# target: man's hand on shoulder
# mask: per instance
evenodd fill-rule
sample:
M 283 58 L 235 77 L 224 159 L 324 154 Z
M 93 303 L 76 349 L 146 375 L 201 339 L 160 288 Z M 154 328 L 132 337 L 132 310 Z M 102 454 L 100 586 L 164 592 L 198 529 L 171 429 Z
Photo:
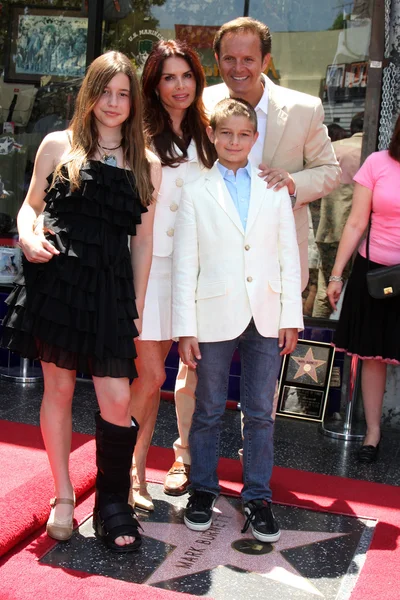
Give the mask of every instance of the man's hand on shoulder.
M 275 168 L 271 168 L 267 165 L 263 164 L 260 164 L 259 167 L 260 170 L 259 177 L 264 179 L 265 182 L 267 182 L 267 187 L 270 188 L 274 187 L 274 191 L 276 191 L 286 186 L 287 186 L 289 194 L 292 196 L 294 195 L 296 190 L 296 186 L 294 180 L 290 174 L 286 171 L 282 169 Z
M 180 337 L 179 342 L 178 351 L 181 361 L 190 368 L 195 369 L 198 363 L 193 359 L 201 360 L 201 355 L 197 338 L 195 337 Z

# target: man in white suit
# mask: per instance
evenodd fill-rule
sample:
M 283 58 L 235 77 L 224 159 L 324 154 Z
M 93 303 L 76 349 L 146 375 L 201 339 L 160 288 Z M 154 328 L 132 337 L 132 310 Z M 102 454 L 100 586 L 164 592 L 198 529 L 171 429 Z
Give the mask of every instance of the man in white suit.
M 187 528 L 202 532 L 211 526 L 213 507 L 219 492 L 217 473 L 220 427 L 225 407 L 230 365 L 233 353 L 238 348 L 242 363 L 241 386 L 241 401 L 243 413 L 244 484 L 242 495 L 246 520 L 243 532 L 250 526 L 255 538 L 264 542 L 276 542 L 281 532 L 271 510 L 271 490 L 269 484 L 273 463 L 273 398 L 282 355 L 290 353 L 297 344 L 298 330 L 303 328 L 299 253 L 290 198 L 286 186 L 276 192 L 268 188 L 248 161 L 248 155 L 257 137 L 257 119 L 254 109 L 246 101 L 227 99 L 218 103 L 211 117 L 208 133 L 217 150 L 218 160 L 212 169 L 192 184 L 185 186 L 176 222 L 173 264 L 173 295 L 172 328 L 173 337 L 179 337 L 179 353 L 184 364 L 197 370 L 196 406 L 189 438 L 192 463 L 191 470 L 190 496 L 184 518 Z
M 319 98 L 278 86 L 263 74 L 267 67 L 271 56 L 271 36 L 268 26 L 251 18 L 241 17 L 223 25 L 216 34 L 214 41 L 215 56 L 224 82 L 204 89 L 203 100 L 209 113 L 222 98 L 234 97 L 245 99 L 255 108 L 258 120 L 258 138 L 249 156 L 251 164 L 256 167 L 262 166 L 261 176 L 267 179 L 269 188 L 278 191 L 286 186 L 291 196 L 296 226 L 297 239 L 300 250 L 302 289 L 306 287 L 308 280 L 308 220 L 307 203 L 325 196 L 340 184 L 340 170 L 324 123 L 324 112 Z M 180 365 L 175 392 L 175 398 L 179 438 L 174 442 L 175 460 L 166 478 L 164 489 L 166 493 L 179 495 L 185 492 L 188 482 L 190 459 L 188 447 L 188 437 L 194 406 L 195 375 Z

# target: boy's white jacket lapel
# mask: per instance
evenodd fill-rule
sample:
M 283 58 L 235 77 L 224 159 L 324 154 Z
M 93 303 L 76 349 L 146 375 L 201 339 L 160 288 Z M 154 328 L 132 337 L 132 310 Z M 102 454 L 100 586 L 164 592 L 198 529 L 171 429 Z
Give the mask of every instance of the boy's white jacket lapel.
M 246 231 L 244 229 L 241 222 L 238 211 L 233 201 L 229 191 L 221 174 L 216 164 L 214 164 L 210 171 L 206 173 L 206 187 L 208 191 L 214 198 L 244 236 L 249 232 L 255 221 L 266 195 L 267 184 L 262 179 L 258 177 L 259 170 L 251 167 L 251 190 L 248 217 Z
M 233 222 L 242 234 L 244 235 L 244 230 L 240 220 L 239 214 L 235 206 L 224 180 L 216 164 L 214 164 L 210 171 L 205 175 L 206 181 L 206 188 L 213 197 Z

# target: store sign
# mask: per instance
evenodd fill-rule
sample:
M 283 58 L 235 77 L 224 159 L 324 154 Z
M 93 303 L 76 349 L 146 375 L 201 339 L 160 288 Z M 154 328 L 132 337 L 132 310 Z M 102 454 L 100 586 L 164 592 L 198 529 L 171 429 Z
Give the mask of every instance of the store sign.
M 132 34 L 128 39 L 130 42 L 134 44 L 134 49 L 130 53 L 134 60 L 138 71 L 141 72 L 146 61 L 155 44 L 165 38 L 157 31 L 149 29 L 144 29 Z

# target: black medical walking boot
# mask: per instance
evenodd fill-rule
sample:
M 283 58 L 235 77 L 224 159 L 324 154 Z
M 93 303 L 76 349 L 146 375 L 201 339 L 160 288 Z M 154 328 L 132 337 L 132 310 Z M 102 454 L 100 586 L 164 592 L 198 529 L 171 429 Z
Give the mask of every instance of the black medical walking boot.
M 93 518 L 93 526 L 97 535 L 103 538 L 108 547 L 114 552 L 123 553 L 137 551 L 141 545 L 142 541 L 138 528 L 140 527 L 133 509 L 128 503 L 128 498 L 130 486 L 130 469 L 139 426 L 133 418 L 131 427 L 123 427 L 105 421 L 98 412 L 95 417 L 96 423 L 96 463 L 97 467 L 96 486 L 96 497 Z M 114 541 L 121 536 L 128 536 L 134 538 L 133 542 L 123 545 L 119 545 Z

